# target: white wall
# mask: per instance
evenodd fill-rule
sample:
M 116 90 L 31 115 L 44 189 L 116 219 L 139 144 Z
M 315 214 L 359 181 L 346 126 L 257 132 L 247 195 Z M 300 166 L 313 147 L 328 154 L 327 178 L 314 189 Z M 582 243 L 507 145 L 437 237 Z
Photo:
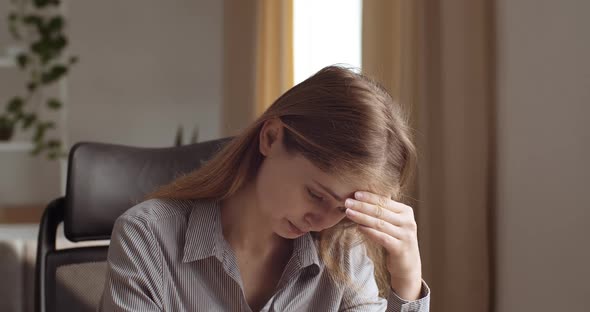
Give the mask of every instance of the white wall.
M 590 236 L 590 113 L 590 38 L 590 1 L 518 0 L 497 0 L 498 68 L 497 78 L 499 159 L 498 204 L 498 312 L 523 311 L 588 311 L 590 288 L 590 251 L 588 240 Z
M 68 1 L 70 52 L 81 58 L 69 76 L 67 130 L 70 144 L 80 141 L 96 141 L 150 147 L 173 146 L 177 126 L 184 125 L 186 142 L 195 125 L 199 123 L 200 141 L 220 137 L 222 89 L 223 1 L 212 0 L 134 1 Z M 40 159 L 34 159 L 14 154 L 0 154 L 0 204 L 29 203 L 45 202 L 59 194 L 59 165 Z M 0 73 L 0 99 L 12 94 L 21 82 L 15 82 L 14 74 Z M 7 40 L 7 34 L 0 32 L 0 48 Z M 4 2 L 0 12 L 0 18 L 4 19 L 5 7 Z
M 217 138 L 219 134 L 221 99 L 223 2 L 212 0 L 191 1 L 187 0 L 161 1 L 152 0 L 132 1 L 70 1 L 72 52 L 80 55 L 81 61 L 72 73 L 70 81 L 70 98 L 69 125 L 70 141 L 93 140 L 144 146 L 169 146 L 173 144 L 177 126 L 181 123 L 189 133 L 198 122 L 203 140 Z

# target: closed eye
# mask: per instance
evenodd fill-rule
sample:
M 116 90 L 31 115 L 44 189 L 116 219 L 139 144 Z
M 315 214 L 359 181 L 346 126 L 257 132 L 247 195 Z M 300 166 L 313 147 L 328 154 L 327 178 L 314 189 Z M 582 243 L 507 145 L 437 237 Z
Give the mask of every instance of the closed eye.
M 319 196 L 314 193 L 308 188 L 307 187 L 307 191 L 310 196 L 311 197 L 315 200 L 320 201 L 320 202 L 324 200 L 324 198 L 320 196 Z
M 318 195 L 313 192 L 308 188 L 306 187 L 308 193 L 311 198 L 317 201 L 322 202 L 324 201 L 324 197 Z M 337 207 L 338 211 L 343 214 L 345 213 L 346 209 L 345 207 Z

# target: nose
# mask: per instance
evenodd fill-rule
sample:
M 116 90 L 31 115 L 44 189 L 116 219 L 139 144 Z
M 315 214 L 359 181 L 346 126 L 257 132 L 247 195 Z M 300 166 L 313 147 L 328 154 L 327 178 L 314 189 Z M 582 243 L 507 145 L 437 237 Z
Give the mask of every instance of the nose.
M 309 228 L 306 230 L 311 231 L 320 231 L 326 228 L 327 215 L 326 213 L 314 212 L 309 212 L 304 215 L 304 219 L 307 224 Z
M 317 229 L 316 228 L 316 224 L 320 222 L 317 220 L 321 218 L 316 215 L 318 214 L 311 213 L 307 213 L 304 215 L 304 219 L 308 228 L 305 230 L 309 231 Z

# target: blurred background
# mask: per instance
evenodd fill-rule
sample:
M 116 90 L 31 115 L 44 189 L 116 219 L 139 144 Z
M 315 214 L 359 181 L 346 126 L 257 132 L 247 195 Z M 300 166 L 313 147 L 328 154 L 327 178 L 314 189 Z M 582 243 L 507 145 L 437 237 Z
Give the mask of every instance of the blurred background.
M 454 0 L 450 1 L 356 0 L 265 0 L 75 1 L 7 0 L 0 2 L 0 135 L 3 117 L 36 113 L 34 120 L 52 121 L 52 127 L 33 122 L 29 129 L 15 128 L 11 136 L 0 141 L 0 273 L 4 281 L 0 286 L 0 311 L 30 311 L 33 303 L 32 277 L 38 221 L 47 202 L 62 195 L 67 159 L 55 154 L 57 143 L 41 142 L 39 132 L 60 142 L 63 153 L 78 141 L 95 141 L 146 147 L 164 147 L 234 135 L 251 122 L 282 93 L 326 65 L 341 63 L 358 68 L 380 81 L 409 112 L 420 156 L 419 171 L 411 194 L 418 224 L 424 277 L 432 290 L 431 311 L 467 312 L 554 311 L 588 311 L 586 299 L 590 293 L 590 250 L 586 241 L 590 236 L 590 200 L 584 190 L 590 180 L 590 67 L 587 57 L 590 53 L 590 2 L 579 0 Z M 67 72 L 46 76 L 35 88 L 29 85 L 36 64 L 20 57 L 37 38 L 34 30 L 24 30 L 19 41 L 14 35 L 10 22 L 35 9 L 62 19 L 43 29 L 61 34 L 67 43 L 55 41 L 54 64 L 66 64 Z M 13 98 L 34 94 L 25 105 Z M 45 152 L 30 156 L 41 145 Z M 28 25 L 41 27 L 31 18 Z

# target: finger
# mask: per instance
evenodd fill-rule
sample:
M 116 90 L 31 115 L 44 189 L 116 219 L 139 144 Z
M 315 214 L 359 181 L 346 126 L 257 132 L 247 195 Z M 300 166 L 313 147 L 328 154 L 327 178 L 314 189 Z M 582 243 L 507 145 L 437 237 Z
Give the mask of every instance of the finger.
M 374 241 L 385 248 L 389 251 L 393 249 L 399 249 L 401 242 L 400 240 L 394 237 L 366 226 L 359 225 L 357 229 L 363 233 L 370 239 Z
M 354 194 L 356 199 L 365 202 L 379 206 L 391 211 L 398 213 L 403 213 L 405 210 L 405 204 L 397 202 L 390 198 L 377 194 L 365 191 L 358 191 Z
M 350 208 L 346 210 L 346 214 L 349 219 L 360 225 L 363 225 L 392 236 L 400 240 L 403 237 L 401 228 L 385 221 L 360 212 L 354 210 Z
M 400 214 L 395 213 L 376 205 L 361 201 L 355 200 L 350 198 L 345 201 L 345 207 L 358 211 L 376 218 L 381 219 L 385 221 L 394 225 L 401 226 L 402 224 L 402 219 Z

